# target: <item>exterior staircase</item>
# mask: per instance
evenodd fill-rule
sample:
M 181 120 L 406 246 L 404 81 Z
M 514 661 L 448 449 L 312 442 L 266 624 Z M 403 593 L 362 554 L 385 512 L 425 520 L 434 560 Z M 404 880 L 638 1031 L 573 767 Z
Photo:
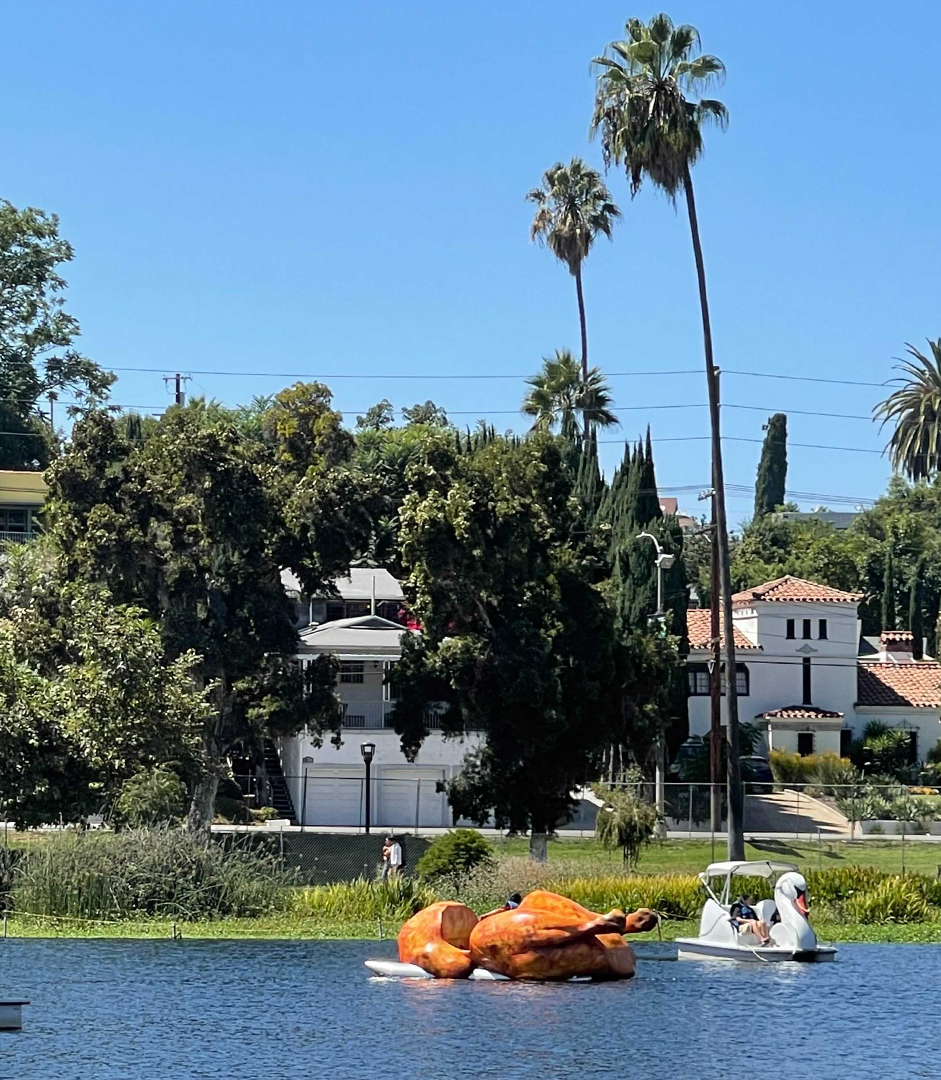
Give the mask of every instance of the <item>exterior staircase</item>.
M 291 794 L 285 779 L 278 751 L 272 740 L 266 739 L 264 743 L 264 763 L 271 800 L 271 804 L 276 810 L 280 818 L 288 819 L 292 825 L 297 825 L 297 819 Z

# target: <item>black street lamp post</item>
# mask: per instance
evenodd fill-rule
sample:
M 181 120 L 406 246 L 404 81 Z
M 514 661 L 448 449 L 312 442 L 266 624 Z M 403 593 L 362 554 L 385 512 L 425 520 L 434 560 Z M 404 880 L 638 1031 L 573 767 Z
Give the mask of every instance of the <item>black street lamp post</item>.
M 370 777 L 370 770 L 371 762 L 374 756 L 376 748 L 375 744 L 371 742 L 363 742 L 361 745 L 361 752 L 365 765 L 365 835 L 370 833 L 371 792 Z

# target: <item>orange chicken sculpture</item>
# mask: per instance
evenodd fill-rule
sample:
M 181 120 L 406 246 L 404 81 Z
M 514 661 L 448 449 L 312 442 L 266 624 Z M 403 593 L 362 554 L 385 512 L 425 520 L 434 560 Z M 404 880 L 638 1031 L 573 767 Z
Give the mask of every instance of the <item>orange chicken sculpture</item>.
M 398 936 L 399 960 L 416 965 L 437 978 L 466 979 L 476 966 L 512 979 L 563 980 L 578 976 L 605 979 L 631 978 L 635 972 L 635 954 L 621 935 L 650 930 L 656 926 L 657 914 L 645 908 L 628 915 L 616 909 L 602 915 L 590 911 L 573 901 L 552 892 L 538 890 L 528 894 L 516 908 L 494 912 L 479 919 L 471 909 L 458 902 L 445 901 L 428 906 L 404 924 Z

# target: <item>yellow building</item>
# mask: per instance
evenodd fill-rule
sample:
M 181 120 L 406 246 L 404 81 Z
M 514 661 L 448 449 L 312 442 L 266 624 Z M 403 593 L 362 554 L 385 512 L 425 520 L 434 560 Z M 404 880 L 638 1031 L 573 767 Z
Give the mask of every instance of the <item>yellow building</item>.
M 36 472 L 0 470 L 0 540 L 23 542 L 38 533 L 38 516 L 48 495 L 48 488 L 43 479 L 42 473 Z

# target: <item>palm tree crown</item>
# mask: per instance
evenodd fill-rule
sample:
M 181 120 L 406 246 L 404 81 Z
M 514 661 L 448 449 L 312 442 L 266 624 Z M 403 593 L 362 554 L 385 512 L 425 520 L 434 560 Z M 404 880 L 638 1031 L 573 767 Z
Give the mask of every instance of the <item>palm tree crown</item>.
M 883 424 L 893 421 L 897 424 L 886 448 L 893 468 L 906 474 L 913 480 L 929 477 L 941 470 L 941 337 L 936 341 L 928 340 L 931 359 L 909 343 L 907 348 L 911 358 L 901 359 L 896 369 L 904 374 L 898 381 L 903 384 L 875 408 L 875 415 L 883 417 Z
M 533 430 L 542 429 L 553 430 L 558 423 L 562 434 L 574 439 L 582 436 L 591 425 L 606 427 L 619 424 L 618 417 L 609 409 L 613 399 L 599 367 L 590 369 L 587 379 L 583 378 L 580 364 L 568 350 L 557 350 L 554 357 L 544 358 L 542 371 L 526 381 L 530 387 L 522 406 L 523 413 L 534 418 Z M 580 415 L 582 420 L 580 428 L 578 420 Z
M 621 214 L 599 172 L 589 167 L 578 157 L 573 157 L 569 166 L 558 162 L 544 173 L 541 187 L 531 189 L 525 197 L 538 207 L 531 226 L 531 240 L 545 243 L 557 258 L 566 264 L 573 276 L 577 274 L 582 262 L 587 256 L 596 237 L 601 233 L 610 239 L 614 224 Z
M 701 91 L 724 76 L 725 67 L 717 57 L 700 54 L 699 32 L 690 25 L 675 26 L 667 15 L 659 14 L 647 24 L 633 18 L 626 22 L 627 39 L 610 43 L 604 54 L 593 61 L 599 71 L 594 113 L 591 124 L 592 135 L 600 132 L 606 164 L 623 164 L 630 175 L 632 194 L 638 190 L 645 174 L 672 197 L 683 184 L 685 174 L 701 155 L 703 147 L 701 128 L 709 120 L 725 126 L 729 114 L 721 101 L 701 97 Z
M 546 244 L 559 260 L 565 263 L 575 279 L 580 326 L 582 379 L 587 381 L 589 373 L 587 329 L 582 280 L 582 264 L 598 234 L 604 234 L 610 239 L 614 223 L 620 217 L 620 213 L 599 173 L 587 166 L 576 156 L 567 167 L 559 161 L 544 173 L 542 186 L 528 191 L 527 198 L 538 206 L 531 228 L 531 239 Z

